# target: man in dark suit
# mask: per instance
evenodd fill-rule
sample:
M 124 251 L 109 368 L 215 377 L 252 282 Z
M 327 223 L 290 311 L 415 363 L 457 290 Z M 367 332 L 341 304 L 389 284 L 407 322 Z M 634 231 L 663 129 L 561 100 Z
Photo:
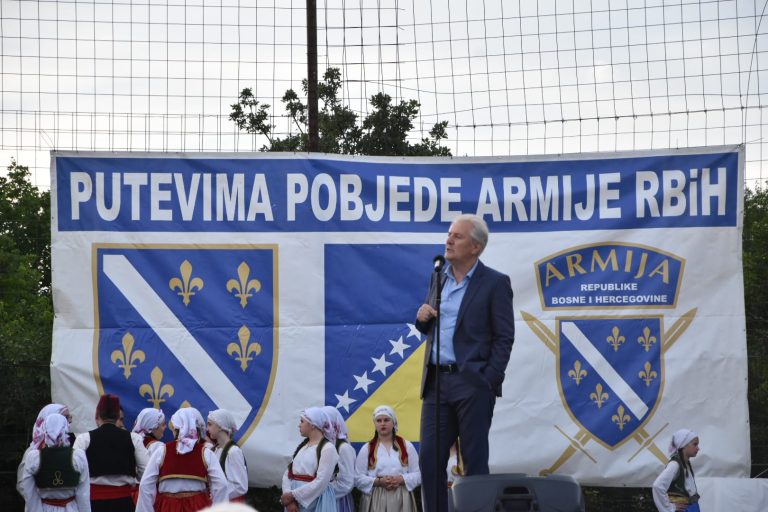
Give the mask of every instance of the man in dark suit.
M 448 510 L 446 472 L 450 447 L 459 436 L 466 475 L 488 474 L 489 434 L 496 398 L 501 395 L 501 388 L 514 339 L 513 295 L 509 277 L 484 265 L 479 258 L 488 241 L 488 227 L 481 217 L 473 215 L 460 215 L 451 224 L 445 246 L 446 268 L 432 280 L 426 302 L 417 311 L 416 327 L 428 336 L 421 390 L 422 399 L 420 465 L 422 476 L 422 495 L 425 512 L 443 512 Z M 437 311 L 435 307 L 438 279 L 443 283 L 440 310 L 440 356 L 437 360 L 437 344 L 433 343 Z M 436 407 L 440 413 L 440 432 L 439 447 L 436 442 Z M 440 375 L 440 393 L 437 397 L 434 380 L 437 371 Z

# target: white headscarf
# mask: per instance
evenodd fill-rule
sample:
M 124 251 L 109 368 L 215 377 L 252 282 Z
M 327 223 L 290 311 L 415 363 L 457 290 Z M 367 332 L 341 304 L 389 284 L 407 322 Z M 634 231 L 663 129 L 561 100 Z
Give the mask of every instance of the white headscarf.
M 215 504 L 200 510 L 199 512 L 257 512 L 255 509 L 245 504 L 233 502 L 224 502 Z
M 337 439 L 348 439 L 348 429 L 342 415 L 338 409 L 332 406 L 326 406 L 322 408 L 323 412 L 327 415 L 330 420 L 336 434 Z
M 190 406 L 190 408 L 193 412 L 195 419 L 195 423 L 200 430 L 204 432 L 206 428 L 206 421 L 203 417 L 201 413 L 195 408 L 191 408 Z
M 139 414 L 136 419 L 135 424 L 132 430 L 133 432 L 145 435 L 149 435 L 154 430 L 158 428 L 165 420 L 165 415 L 161 410 L 153 408 L 144 408 Z
M 52 447 L 69 446 L 69 441 L 68 437 L 69 429 L 69 423 L 65 416 L 57 413 L 51 413 L 44 421 L 44 440 L 45 446 Z
M 374 422 L 378 416 L 387 416 L 392 420 L 393 424 L 393 433 L 397 433 L 398 424 L 396 416 L 394 409 L 389 406 L 385 405 L 380 405 L 374 410 L 373 414 L 373 418 Z
M 229 411 L 222 409 L 219 409 L 209 412 L 208 419 L 217 425 L 231 436 L 237 431 L 237 426 L 233 415 Z
M 671 454 L 675 453 L 678 450 L 683 448 L 691 442 L 699 435 L 690 430 L 686 429 L 680 429 L 674 433 L 671 442 L 667 451 Z
M 320 430 L 328 441 L 335 443 L 336 439 L 336 433 L 331 421 L 326 413 L 319 407 L 311 407 L 303 411 L 302 417 L 312 425 Z
M 42 408 L 37 417 L 33 428 L 32 439 L 30 446 L 32 448 L 38 448 L 42 446 L 45 440 L 44 421 L 50 414 L 58 414 L 65 416 L 69 413 L 68 408 L 66 405 L 55 403 L 46 405 Z
M 199 440 L 200 436 L 199 430 L 204 429 L 204 423 L 201 415 L 197 409 L 190 407 L 179 409 L 171 418 L 171 423 L 174 429 L 178 430 L 176 449 L 178 454 L 190 453 Z

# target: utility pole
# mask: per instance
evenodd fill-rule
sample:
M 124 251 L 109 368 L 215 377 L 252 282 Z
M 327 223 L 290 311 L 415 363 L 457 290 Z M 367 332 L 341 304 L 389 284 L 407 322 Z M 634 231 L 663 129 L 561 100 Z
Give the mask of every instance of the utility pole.
M 307 90 L 308 96 L 307 100 L 308 104 L 308 125 L 309 147 L 309 152 L 319 152 L 318 102 L 317 87 L 318 82 L 317 63 L 317 25 L 316 0 L 307 0 L 306 4 L 307 22 L 307 62 L 308 70 L 307 77 L 308 85 Z

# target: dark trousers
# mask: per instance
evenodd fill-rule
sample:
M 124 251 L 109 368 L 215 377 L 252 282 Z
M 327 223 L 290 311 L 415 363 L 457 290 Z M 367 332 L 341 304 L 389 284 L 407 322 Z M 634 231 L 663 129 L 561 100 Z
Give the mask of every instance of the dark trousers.
M 488 437 L 496 398 L 494 391 L 476 375 L 469 375 L 461 373 L 440 373 L 440 398 L 436 396 L 434 381 L 434 368 L 430 367 L 422 405 L 419 459 L 422 481 L 422 498 L 425 512 L 447 512 L 447 467 L 451 445 L 460 437 L 461 451 L 466 475 L 480 475 L 489 473 L 488 461 L 489 449 Z M 435 417 L 436 407 L 440 407 L 440 447 L 436 443 L 436 430 Z M 439 452 L 439 461 L 435 458 Z
M 92 512 L 135 512 L 135 507 L 132 498 L 128 497 L 126 498 L 121 498 L 109 500 L 91 500 L 91 508 Z

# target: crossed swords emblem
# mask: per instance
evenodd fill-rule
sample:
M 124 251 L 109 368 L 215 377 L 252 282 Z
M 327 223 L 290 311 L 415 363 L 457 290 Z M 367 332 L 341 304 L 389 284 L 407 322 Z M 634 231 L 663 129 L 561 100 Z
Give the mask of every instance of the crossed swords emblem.
M 570 443 L 552 465 L 539 471 L 539 475 L 547 475 L 553 473 L 579 451 L 595 464 L 597 460 L 584 448 L 593 437 L 588 430 L 581 428 L 573 438 L 555 424 L 556 428 Z M 626 462 L 630 462 L 645 449 L 651 453 L 663 464 L 668 463 L 668 458 L 664 453 L 655 443 L 655 439 L 670 423 L 666 423 L 652 435 L 642 426 L 633 433 L 632 437 L 640 446 Z M 673 324 L 664 334 L 661 349 L 661 357 L 672 346 L 691 324 L 697 312 L 697 308 L 693 308 L 676 320 Z M 529 313 L 522 311 L 522 316 L 531 330 L 553 354 L 557 355 L 558 340 L 556 335 L 542 322 Z

